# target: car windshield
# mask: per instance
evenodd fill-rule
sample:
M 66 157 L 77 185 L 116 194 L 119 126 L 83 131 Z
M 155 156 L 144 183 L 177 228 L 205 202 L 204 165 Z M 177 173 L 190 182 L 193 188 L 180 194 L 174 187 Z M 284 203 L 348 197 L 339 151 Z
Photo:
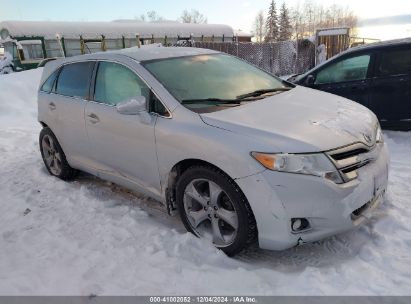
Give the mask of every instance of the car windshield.
M 289 84 L 235 57 L 223 54 L 208 54 L 202 55 L 164 59 L 149 61 L 143 64 L 147 70 L 151 72 L 178 101 L 193 110 L 209 107 L 222 107 L 235 106 L 286 91 L 292 88 Z

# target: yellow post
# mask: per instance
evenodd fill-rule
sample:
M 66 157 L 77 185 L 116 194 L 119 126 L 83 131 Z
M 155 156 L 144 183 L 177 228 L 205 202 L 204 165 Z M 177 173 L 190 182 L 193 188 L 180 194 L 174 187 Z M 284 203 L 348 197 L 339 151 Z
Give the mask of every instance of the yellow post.
M 80 48 L 81 54 L 85 54 L 85 48 L 84 41 L 81 35 L 80 37 Z
M 105 37 L 106 36 L 102 35 L 102 39 L 101 46 L 102 51 L 106 51 L 106 44 Z
M 140 40 L 140 35 L 138 34 L 136 34 L 137 43 L 137 47 L 140 48 L 141 47 Z

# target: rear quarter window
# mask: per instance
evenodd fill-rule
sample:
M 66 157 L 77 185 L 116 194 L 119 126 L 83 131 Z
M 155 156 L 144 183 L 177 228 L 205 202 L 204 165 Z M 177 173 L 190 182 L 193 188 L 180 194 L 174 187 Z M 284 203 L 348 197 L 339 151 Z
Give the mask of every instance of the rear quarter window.
M 59 72 L 59 69 L 57 70 L 51 74 L 48 78 L 43 84 L 40 89 L 43 92 L 49 93 L 52 92 L 55 82 Z
M 68 64 L 64 66 L 61 71 L 57 80 L 56 89 L 56 93 L 61 95 L 73 97 L 79 97 L 84 98 L 88 97 L 90 82 L 95 62 L 90 60 L 89 62 L 83 62 Z

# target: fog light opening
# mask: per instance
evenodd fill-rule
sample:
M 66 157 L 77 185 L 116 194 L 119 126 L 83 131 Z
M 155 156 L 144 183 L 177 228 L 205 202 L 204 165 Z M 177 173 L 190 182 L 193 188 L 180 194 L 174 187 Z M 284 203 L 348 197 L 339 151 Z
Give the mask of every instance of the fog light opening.
M 301 232 L 310 229 L 310 225 L 308 220 L 305 218 L 292 218 L 291 221 L 291 228 L 293 232 Z

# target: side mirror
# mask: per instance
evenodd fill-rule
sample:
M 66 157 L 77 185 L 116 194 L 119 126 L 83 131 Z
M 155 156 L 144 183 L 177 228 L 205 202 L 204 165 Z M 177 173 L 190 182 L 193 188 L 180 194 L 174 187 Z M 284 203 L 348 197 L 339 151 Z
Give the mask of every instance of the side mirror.
M 310 86 L 314 85 L 315 81 L 315 76 L 313 75 L 308 75 L 305 81 L 305 84 L 306 86 Z
M 132 97 L 128 99 L 117 104 L 116 108 L 118 113 L 126 115 L 134 115 L 139 114 L 142 112 L 147 111 L 147 105 L 146 98 L 143 96 L 135 96 L 137 97 Z
M 117 112 L 124 115 L 139 115 L 141 122 L 145 124 L 150 124 L 152 120 L 152 116 L 148 113 L 147 108 L 147 102 L 145 97 L 143 96 L 137 96 L 128 99 L 118 104 L 117 103 L 116 109 L 117 107 Z

